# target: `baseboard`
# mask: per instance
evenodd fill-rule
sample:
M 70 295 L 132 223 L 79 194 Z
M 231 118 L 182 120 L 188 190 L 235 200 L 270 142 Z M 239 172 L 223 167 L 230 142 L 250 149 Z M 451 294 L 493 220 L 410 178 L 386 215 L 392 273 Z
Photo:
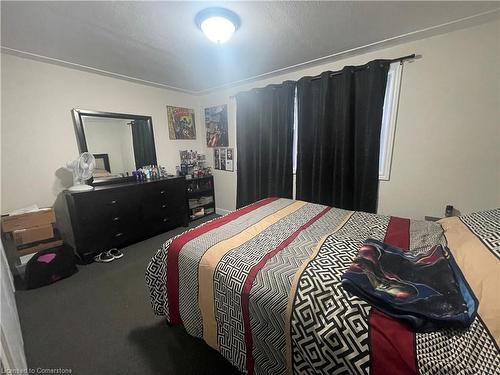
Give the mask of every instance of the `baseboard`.
M 225 215 L 231 212 L 232 212 L 232 211 L 219 208 L 216 208 L 216 214 L 221 215 Z

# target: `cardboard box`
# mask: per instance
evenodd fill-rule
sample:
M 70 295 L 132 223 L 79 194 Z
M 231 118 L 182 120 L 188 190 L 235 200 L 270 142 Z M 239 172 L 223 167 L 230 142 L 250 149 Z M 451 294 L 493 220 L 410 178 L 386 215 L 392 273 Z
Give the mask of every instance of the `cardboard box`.
M 41 226 L 45 226 L 56 222 L 54 210 L 51 208 L 44 208 L 34 212 L 30 212 L 23 214 L 7 216 L 2 217 L 2 228 L 4 232 L 11 232 L 15 230 L 24 229 Z
M 48 225 L 40 226 L 24 229 L 14 230 L 13 235 L 14 241 L 16 245 L 20 245 L 27 244 L 44 240 L 54 237 L 54 231 L 51 223 Z
M 24 248 L 21 250 L 17 251 L 19 256 L 21 256 L 29 254 L 38 252 L 43 250 L 50 249 L 55 247 L 62 246 L 63 242 L 63 241 L 59 239 L 60 240 L 49 241 L 51 242 L 45 242 L 39 243 L 31 247 Z

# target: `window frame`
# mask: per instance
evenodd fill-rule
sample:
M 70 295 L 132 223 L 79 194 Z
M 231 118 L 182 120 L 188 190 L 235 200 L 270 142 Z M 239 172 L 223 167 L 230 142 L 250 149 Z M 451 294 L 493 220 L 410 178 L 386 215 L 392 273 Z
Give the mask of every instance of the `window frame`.
M 380 138 L 379 172 L 379 181 L 389 181 L 391 172 L 395 134 L 399 104 L 399 100 L 401 85 L 402 72 L 403 66 L 402 62 L 396 62 L 391 64 L 388 72 L 387 83 L 384 101 L 384 105 Z
M 295 86 L 294 95 L 294 103 L 293 124 L 293 128 L 292 161 L 293 175 L 296 175 L 297 161 L 298 153 L 297 155 L 298 149 L 298 106 L 297 85 Z M 295 182 L 294 185 L 295 187 Z

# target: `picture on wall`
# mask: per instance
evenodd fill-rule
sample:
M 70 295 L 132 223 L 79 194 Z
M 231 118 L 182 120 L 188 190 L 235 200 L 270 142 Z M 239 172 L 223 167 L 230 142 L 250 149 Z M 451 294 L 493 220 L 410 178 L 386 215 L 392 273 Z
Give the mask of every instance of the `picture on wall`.
M 205 119 L 206 135 L 207 147 L 226 147 L 229 145 L 228 138 L 228 126 L 227 109 L 227 105 L 223 104 L 225 105 L 216 106 L 205 109 Z
M 214 169 L 219 170 L 231 171 L 232 173 L 234 170 L 234 152 L 233 148 L 214 148 Z
M 195 117 L 193 109 L 179 107 L 167 106 L 167 114 L 169 133 L 169 138 L 172 140 L 188 139 L 189 140 L 196 139 Z
M 218 148 L 214 149 L 214 169 L 220 170 L 220 153 Z
M 226 170 L 226 150 L 225 148 L 221 148 L 220 151 L 220 169 L 222 170 Z

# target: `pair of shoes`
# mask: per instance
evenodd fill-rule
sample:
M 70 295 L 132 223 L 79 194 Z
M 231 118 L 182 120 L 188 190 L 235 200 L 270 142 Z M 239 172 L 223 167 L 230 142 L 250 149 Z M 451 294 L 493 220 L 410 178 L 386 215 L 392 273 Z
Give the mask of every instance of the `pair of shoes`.
M 123 253 L 116 248 L 113 248 L 106 252 L 102 252 L 93 258 L 95 262 L 107 263 L 112 261 L 123 257 Z

